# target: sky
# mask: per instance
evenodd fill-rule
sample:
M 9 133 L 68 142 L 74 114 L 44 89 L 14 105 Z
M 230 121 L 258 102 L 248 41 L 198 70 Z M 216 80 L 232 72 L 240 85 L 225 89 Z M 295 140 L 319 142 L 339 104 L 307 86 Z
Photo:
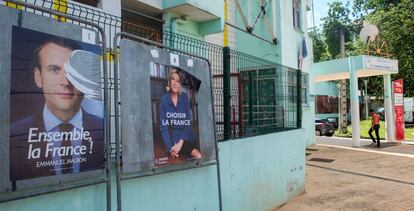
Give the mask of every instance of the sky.
M 327 16 L 328 8 L 328 3 L 330 3 L 336 1 L 340 1 L 344 3 L 342 4 L 346 4 L 347 0 L 313 0 L 314 8 L 314 14 L 315 24 L 314 24 L 313 23 L 312 13 L 310 11 L 308 14 L 308 27 L 313 27 L 311 26 L 315 25 L 316 27 L 320 27 L 321 25 L 322 24 L 320 19 L 323 17 Z M 350 0 L 350 7 L 352 7 L 352 0 Z

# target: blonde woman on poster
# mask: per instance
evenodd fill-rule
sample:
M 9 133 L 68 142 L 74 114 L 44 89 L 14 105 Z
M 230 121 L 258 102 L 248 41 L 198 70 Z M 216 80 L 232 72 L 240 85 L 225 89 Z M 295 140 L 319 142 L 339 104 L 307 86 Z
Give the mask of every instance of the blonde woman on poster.
M 160 130 L 165 147 L 165 149 L 171 157 L 176 158 L 183 156 L 195 159 L 201 159 L 202 156 L 199 149 L 196 146 L 195 138 L 191 122 L 191 117 L 189 97 L 186 93 L 181 92 L 181 79 L 180 72 L 174 68 L 170 70 L 167 80 L 167 92 L 161 98 L 160 113 L 161 125 Z

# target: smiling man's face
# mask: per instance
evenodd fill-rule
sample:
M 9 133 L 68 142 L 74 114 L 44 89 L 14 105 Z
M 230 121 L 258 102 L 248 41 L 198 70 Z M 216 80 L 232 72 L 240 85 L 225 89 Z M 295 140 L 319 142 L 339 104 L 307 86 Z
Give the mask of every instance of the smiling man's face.
M 43 90 L 43 93 L 47 107 L 52 113 L 59 117 L 66 114 L 73 115 L 80 110 L 80 105 L 84 95 L 72 85 L 67 79 L 65 75 L 66 71 L 63 64 L 67 61 L 72 50 L 54 43 L 46 43 L 38 53 L 39 67 L 35 68 L 34 76 L 36 85 Z

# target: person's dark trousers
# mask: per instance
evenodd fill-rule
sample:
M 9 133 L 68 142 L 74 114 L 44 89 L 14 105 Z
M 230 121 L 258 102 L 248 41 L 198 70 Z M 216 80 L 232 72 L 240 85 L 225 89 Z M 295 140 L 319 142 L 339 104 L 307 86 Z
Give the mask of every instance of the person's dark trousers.
M 380 142 L 379 131 L 380 125 L 374 125 L 370 128 L 369 133 L 368 131 L 370 137 L 375 144 L 375 142 L 377 143 L 377 146 L 380 147 Z M 377 138 L 377 141 L 375 141 L 375 140 L 372 134 L 372 133 L 375 129 L 375 134 Z

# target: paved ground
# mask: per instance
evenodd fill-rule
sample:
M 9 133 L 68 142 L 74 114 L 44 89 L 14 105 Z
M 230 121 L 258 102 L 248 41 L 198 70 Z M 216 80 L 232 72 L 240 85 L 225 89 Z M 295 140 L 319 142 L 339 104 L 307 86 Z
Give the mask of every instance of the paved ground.
M 401 142 L 395 143 L 388 143 L 387 141 L 381 140 L 381 147 L 377 149 L 376 145 L 372 144 L 372 141 L 369 139 L 361 139 L 361 149 L 367 149 L 376 151 L 389 152 L 400 153 L 409 154 L 413 154 L 414 156 L 414 142 L 404 142 L 405 144 L 399 143 Z M 337 146 L 352 147 L 352 139 L 348 138 L 330 137 L 320 136 L 322 137 L 316 137 L 316 144 L 325 145 L 332 145 Z
M 338 210 L 388 210 L 392 211 L 407 210 L 414 211 L 414 150 L 413 145 L 400 145 L 394 146 L 390 145 L 379 149 L 373 146 L 369 146 L 358 148 L 339 146 L 315 145 L 307 149 L 307 163 L 306 192 L 280 208 L 279 211 Z M 336 142 L 341 140 L 327 140 L 318 140 L 319 143 L 326 141 Z

